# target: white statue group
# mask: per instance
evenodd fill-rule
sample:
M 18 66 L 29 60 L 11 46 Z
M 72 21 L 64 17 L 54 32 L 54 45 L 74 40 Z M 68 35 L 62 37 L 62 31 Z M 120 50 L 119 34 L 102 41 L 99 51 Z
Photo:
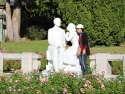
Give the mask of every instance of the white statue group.
M 76 28 L 74 24 L 72 23 L 71 23 L 67 26 L 67 30 L 70 32 L 65 33 L 65 31 L 64 30 L 60 28 L 61 24 L 61 19 L 59 18 L 55 18 L 54 21 L 54 27 L 48 30 L 48 39 L 49 47 L 48 45 L 47 55 L 48 65 L 46 65 L 46 71 L 45 69 L 42 73 L 43 75 L 47 75 L 48 73 L 52 71 L 56 72 L 60 72 L 58 71 L 63 70 L 65 72 L 73 72 L 79 74 L 77 75 L 82 75 L 82 72 L 78 57 L 77 58 L 76 52 L 77 54 L 78 42 L 78 38 L 79 38 L 76 32 Z M 66 47 L 66 41 L 71 41 L 72 45 L 73 46 L 70 46 L 67 50 Z

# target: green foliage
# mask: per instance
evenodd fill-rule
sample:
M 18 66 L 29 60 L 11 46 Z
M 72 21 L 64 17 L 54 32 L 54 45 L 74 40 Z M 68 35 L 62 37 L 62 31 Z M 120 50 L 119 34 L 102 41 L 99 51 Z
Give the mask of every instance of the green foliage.
M 125 1 L 123 0 L 113 0 L 115 1 L 109 0 L 76 0 L 43 0 L 45 1 L 37 0 L 30 0 L 30 2 L 26 1 L 28 0 L 22 0 L 28 2 L 29 5 L 27 6 L 26 7 L 27 12 L 28 16 L 26 16 L 28 20 L 32 18 L 37 17 L 45 16 L 51 19 L 51 20 L 55 17 L 60 17 L 62 20 L 62 25 L 65 29 L 70 22 L 72 22 L 77 25 L 79 23 L 83 24 L 85 28 L 85 32 L 87 32 L 90 41 L 91 47 L 93 46 L 100 45 L 104 45 L 109 46 L 115 43 L 115 44 L 119 44 L 124 42 L 125 40 L 125 25 L 124 27 L 125 21 Z M 50 28 L 49 26 L 47 29 Z M 41 21 L 40 25 L 42 23 Z M 43 24 L 46 25 L 46 24 L 47 23 Z M 51 24 L 50 22 L 49 24 Z
M 9 38 L 7 37 L 5 37 L 4 41 L 7 42 L 9 42 Z
M 111 61 L 112 73 L 112 74 L 117 75 L 123 75 L 123 61 L 113 61 L 112 63 Z
M 40 28 L 36 26 L 32 26 L 27 29 L 28 35 L 27 35 L 29 39 L 34 40 L 40 40 L 45 39 L 46 35 L 46 31 L 45 30 Z
M 87 86 L 85 90 L 83 87 L 83 92 L 84 90 L 85 94 L 120 94 L 124 93 L 124 84 L 125 82 L 123 78 L 121 77 L 120 79 L 119 77 L 115 79 L 105 79 L 102 77 L 98 75 L 93 75 L 95 76 L 89 75 L 87 75 L 86 78 L 89 82 L 91 84 L 88 84 L 88 88 Z M 91 85 L 91 89 L 90 87 Z
M 5 60 L 3 64 L 4 67 L 3 68 L 4 71 L 9 72 L 11 71 L 12 72 L 17 69 L 21 69 L 21 61 L 19 60 Z
M 78 94 L 79 93 L 79 89 L 82 85 L 82 79 L 81 78 L 77 78 L 75 74 L 71 73 L 70 72 L 65 74 L 66 73 L 61 72 L 60 73 L 56 73 L 53 75 L 51 74 L 48 80 L 49 82 L 48 81 L 45 85 L 44 83 L 44 87 L 42 88 L 44 92 L 42 93 L 53 94 L 62 94 L 64 89 L 65 89 L 69 92 L 68 93 L 74 94 L 72 93 Z M 47 87 L 49 88 L 46 88 Z
M 42 71 L 46 69 L 46 65 L 48 64 L 48 60 L 46 58 L 46 52 L 42 53 L 41 54 L 42 57 L 41 62 L 40 71 Z
M 0 0 L 0 5 L 4 5 L 5 1 L 6 0 Z
M 22 74 L 20 70 L 17 70 L 13 73 L 15 74 L 5 74 L 0 76 L 0 84 L 1 82 L 0 89 L 0 94 L 10 94 L 8 93 L 15 94 L 124 94 L 125 92 L 124 88 L 125 86 L 125 78 L 120 76 L 114 79 L 107 79 L 103 78 L 103 75 L 93 74 L 95 75 L 88 74 L 83 77 L 80 78 L 78 77 L 74 74 L 70 72 L 66 73 L 62 72 L 62 71 L 58 73 L 51 74 L 47 77 L 44 77 L 40 78 L 40 73 L 34 71 L 28 74 Z
M 124 42 L 124 34 L 122 30 L 124 26 L 124 7 L 123 0 L 118 1 L 114 1 L 108 0 L 107 1 L 101 0 L 83 0 L 85 1 L 80 0 L 76 1 L 74 0 L 70 0 L 66 1 L 60 0 L 59 1 L 53 0 L 58 4 L 57 9 L 57 13 L 62 19 L 64 23 L 62 25 L 66 27 L 69 22 L 72 22 L 76 24 L 81 23 L 85 26 L 85 30 L 87 33 L 88 34 L 91 46 L 100 45 L 104 45 L 109 46 L 113 44 L 113 43 L 117 43 L 119 44 Z M 120 8 L 118 7 L 121 6 Z
M 29 18 L 35 17 L 38 16 L 36 17 L 43 15 L 47 15 L 48 17 L 48 13 L 50 15 L 51 14 L 52 15 L 54 10 L 54 6 L 55 6 L 53 2 L 53 0 L 43 0 L 45 1 L 37 0 L 30 0 L 30 2 L 27 1 L 29 0 L 23 0 L 23 1 L 28 3 L 26 4 L 30 4 L 26 6 L 26 9 L 30 15 Z
M 28 14 L 28 19 L 36 17 L 46 16 L 46 17 L 51 19 L 52 21 L 54 17 L 60 17 L 62 20 L 62 26 L 65 28 L 71 22 L 77 25 L 79 23 L 83 24 L 85 28 L 85 31 L 88 35 L 91 46 L 101 45 L 110 46 L 113 44 L 119 44 L 124 42 L 125 40 L 125 25 L 124 27 L 125 21 L 125 1 L 123 0 L 114 0 L 116 1 L 108 0 L 76 0 L 43 0 L 45 1 L 37 0 L 31 0 L 31 5 L 27 7 L 28 12 L 25 14 Z M 49 26 L 47 29 L 50 28 Z M 41 21 L 40 25 L 42 23 Z M 46 22 L 45 25 L 46 27 Z M 53 23 L 48 23 L 51 24 Z

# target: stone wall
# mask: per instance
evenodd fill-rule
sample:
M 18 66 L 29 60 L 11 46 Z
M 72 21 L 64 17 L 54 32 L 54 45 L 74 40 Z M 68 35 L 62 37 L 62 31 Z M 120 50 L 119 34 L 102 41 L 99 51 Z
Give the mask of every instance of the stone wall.
M 108 78 L 109 78 L 116 76 L 112 74 L 112 68 L 110 64 L 111 61 L 123 61 L 123 73 L 125 76 L 125 54 L 116 54 L 102 53 L 98 53 L 93 55 L 92 55 L 89 57 L 91 61 L 90 63 L 90 67 L 93 71 L 93 73 L 104 74 L 105 77 Z

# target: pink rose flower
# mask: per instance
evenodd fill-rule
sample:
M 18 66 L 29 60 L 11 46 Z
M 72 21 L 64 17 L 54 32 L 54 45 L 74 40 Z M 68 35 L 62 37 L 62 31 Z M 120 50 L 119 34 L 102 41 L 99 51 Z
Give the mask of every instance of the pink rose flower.
M 105 85 L 103 84 L 101 84 L 101 88 L 104 89 L 105 87 Z
M 102 71 L 102 74 L 105 74 L 105 71 Z
M 1 51 L 0 49 L 0 53 L 3 53 L 2 49 Z
M 13 80 L 11 79 L 9 80 L 10 84 Z
M 30 79 L 30 77 L 26 77 L 26 80 L 29 81 Z
M 42 83 L 46 83 L 48 80 L 48 79 L 44 77 L 45 78 L 40 78 L 40 82 Z
M 63 93 L 64 94 L 66 94 L 67 90 L 68 89 L 64 88 Z
M 15 64 L 18 64 L 18 62 L 15 62 Z
M 18 81 L 20 80 L 15 80 L 16 83 L 20 82 Z
M 18 92 L 22 91 L 20 90 L 22 89 L 18 89 Z
M 9 60 L 6 60 L 7 63 Z
M 39 52 L 36 54 L 41 55 L 41 53 Z
M 12 90 L 12 87 L 9 87 L 9 92 L 12 92 L 13 88 Z
M 122 52 L 119 52 L 119 54 L 122 54 Z

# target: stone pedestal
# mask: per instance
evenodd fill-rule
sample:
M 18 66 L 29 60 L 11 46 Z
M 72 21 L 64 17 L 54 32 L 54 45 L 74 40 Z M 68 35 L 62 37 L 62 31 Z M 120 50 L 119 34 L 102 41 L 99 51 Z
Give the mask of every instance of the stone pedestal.
M 39 71 L 41 63 L 40 60 L 40 58 L 43 58 L 39 55 L 31 52 L 23 52 L 22 54 L 20 53 L 0 53 L 0 73 L 3 73 L 3 60 L 21 60 L 21 68 L 23 72 L 23 73 L 27 73 L 33 71 L 34 70 Z
M 3 73 L 3 53 L 0 53 L 0 73 Z
M 48 64 L 46 65 L 46 69 L 42 71 L 42 76 L 48 76 L 49 74 L 54 72 L 54 68 L 52 60 L 48 60 Z
M 39 60 L 35 59 L 33 59 L 33 64 L 32 69 L 38 71 L 39 71 L 41 64 L 41 62 Z
M 108 75 L 109 75 L 113 74 L 111 72 L 111 67 L 108 61 L 108 56 L 109 58 L 110 54 L 97 54 L 96 57 L 96 72 L 100 74 L 104 73 Z
M 23 73 L 27 73 L 33 71 L 33 70 L 38 71 L 39 71 L 41 63 L 39 59 L 40 59 L 41 56 L 38 55 L 34 53 L 28 52 L 23 52 L 22 55 L 22 60 L 21 58 L 22 62 L 21 66 L 23 67 L 21 67 L 23 71 Z
M 111 61 L 123 61 L 123 73 L 125 76 L 125 54 L 116 54 L 102 53 L 97 53 L 99 54 L 92 55 L 89 57 L 91 61 L 90 63 L 90 67 L 93 71 L 93 69 L 95 70 L 92 72 L 96 73 L 101 74 L 103 73 L 105 78 L 112 78 L 116 77 L 116 75 L 112 75 L 112 69 L 111 64 L 110 66 Z
M 123 57 L 123 74 L 125 77 L 125 54 Z
M 23 69 L 23 73 L 27 73 L 32 71 L 32 66 L 33 68 L 32 64 L 33 60 L 32 62 L 32 54 L 34 53 L 22 53 L 22 59 L 21 64 L 22 62 L 21 67 L 22 71 Z

